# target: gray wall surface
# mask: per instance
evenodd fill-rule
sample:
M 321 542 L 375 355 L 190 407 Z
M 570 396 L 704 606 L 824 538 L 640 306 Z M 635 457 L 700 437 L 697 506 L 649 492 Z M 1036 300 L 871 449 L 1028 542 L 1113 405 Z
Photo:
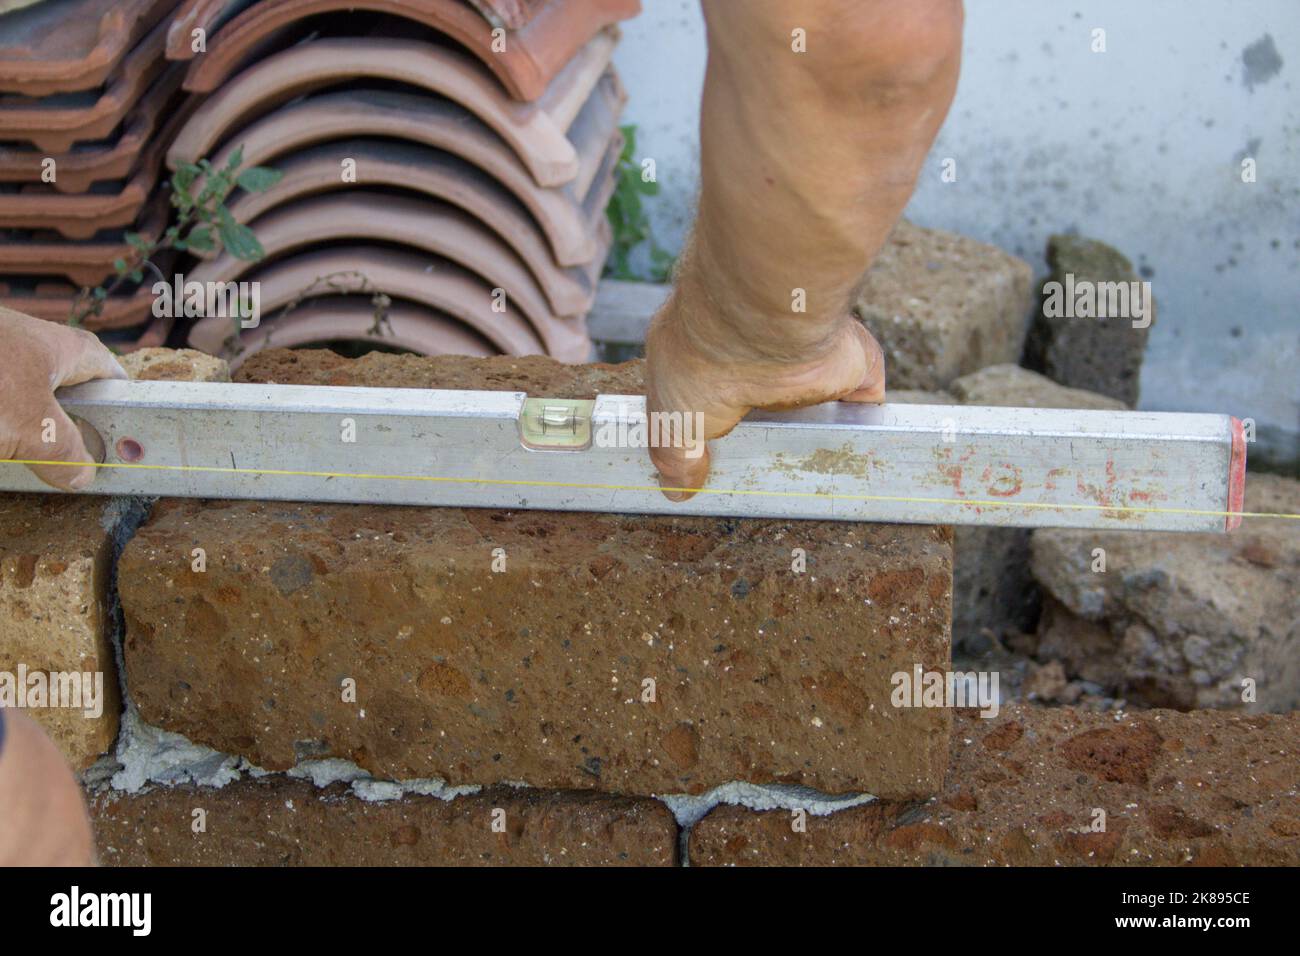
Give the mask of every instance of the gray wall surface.
M 1263 444 L 1284 457 L 1296 457 L 1300 419 L 1300 100 L 1300 0 L 967 0 L 965 59 L 959 93 L 906 214 L 922 225 L 958 231 L 1015 252 L 1044 274 L 1043 252 L 1050 233 L 1072 231 L 1105 241 L 1122 250 L 1152 283 L 1159 309 L 1142 378 L 1143 408 L 1223 412 L 1256 419 Z M 628 24 L 616 61 L 631 96 L 625 121 L 638 125 L 638 156 L 655 158 L 662 193 L 649 201 L 658 242 L 676 252 L 689 225 L 698 183 L 698 102 L 706 56 L 698 0 L 645 0 L 643 15 Z M 1257 161 L 1256 183 L 1242 183 L 1241 162 L 1247 155 Z M 941 182 L 941 164 L 949 156 L 957 162 L 957 182 Z M 1106 30 L 1106 53 L 1091 51 L 1095 28 Z

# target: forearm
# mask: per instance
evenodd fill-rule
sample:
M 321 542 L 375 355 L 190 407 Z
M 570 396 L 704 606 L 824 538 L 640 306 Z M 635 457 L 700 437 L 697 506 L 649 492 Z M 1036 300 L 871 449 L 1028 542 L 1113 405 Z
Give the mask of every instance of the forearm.
M 854 290 L 901 213 L 955 89 L 960 57 L 961 4 L 952 0 L 886 4 L 845 0 L 814 0 L 796 5 L 778 0 L 704 0 L 710 47 L 701 129 L 702 184 L 696 228 L 679 269 L 675 305 L 701 340 L 717 336 L 749 343 L 757 354 L 784 354 L 793 349 L 816 349 L 851 307 Z M 807 30 L 807 52 L 792 51 L 794 29 Z
M 955 90 L 960 58 L 962 0 L 703 0 L 709 33 L 709 62 L 701 117 L 701 191 L 696 226 L 678 267 L 673 295 L 653 319 L 646 340 L 647 409 L 699 416 L 705 439 L 724 437 L 752 408 L 786 409 L 828 401 L 881 402 L 885 395 L 886 375 L 881 347 L 851 312 L 855 290 L 902 212 Z M 696 447 L 671 444 L 649 450 L 666 495 L 678 501 L 706 485 L 710 458 Z

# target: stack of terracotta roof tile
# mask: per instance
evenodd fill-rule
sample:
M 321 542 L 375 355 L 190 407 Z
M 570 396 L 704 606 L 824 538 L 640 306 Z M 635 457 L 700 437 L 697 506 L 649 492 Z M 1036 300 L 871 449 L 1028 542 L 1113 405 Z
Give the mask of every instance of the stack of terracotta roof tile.
M 51 320 L 67 321 L 81 288 L 95 286 L 115 274 L 114 261 L 129 256 L 123 233 L 132 230 L 155 236 L 164 229 L 169 209 L 158 186 L 166 145 L 184 123 L 187 102 L 180 90 L 184 70 L 164 59 L 167 32 L 179 0 L 39 0 L 0 15 L 0 251 L 0 304 Z M 133 330 L 128 341 L 159 344 L 167 331 L 166 320 L 151 322 L 149 289 L 128 290 L 107 300 L 99 314 L 86 321 L 91 328 Z
M 244 164 L 275 167 L 283 176 L 269 191 L 234 194 L 229 211 L 255 232 L 267 255 L 256 263 L 217 253 L 188 271 L 187 279 L 208 282 L 258 281 L 261 324 L 241 331 L 239 360 L 264 346 L 369 339 L 430 354 L 546 353 L 567 361 L 585 361 L 591 348 L 584 322 L 610 242 L 605 215 L 622 141 L 617 122 L 626 97 L 611 64 L 620 21 L 639 12 L 637 0 L 185 0 L 167 37 L 167 56 L 188 63 L 183 87 L 205 99 L 172 142 L 166 160 L 172 168 L 204 158 L 221 167 L 240 149 Z M 213 315 L 194 324 L 189 344 L 213 353 L 230 348 L 232 322 Z M 374 297 L 391 302 L 378 322 Z

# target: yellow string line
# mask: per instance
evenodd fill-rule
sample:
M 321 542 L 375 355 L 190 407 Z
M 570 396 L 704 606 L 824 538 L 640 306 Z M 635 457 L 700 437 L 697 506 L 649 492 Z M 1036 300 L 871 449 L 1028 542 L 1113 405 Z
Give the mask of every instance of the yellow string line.
M 248 468 L 229 468 L 221 466 L 162 465 L 134 463 L 106 463 L 8 459 L 1 462 L 29 466 L 90 467 L 276 476 L 409 481 L 641 492 L 688 492 L 700 494 L 748 495 L 931 504 L 953 504 L 978 507 L 1038 508 L 1058 510 L 1110 511 L 1132 513 L 1153 513 L 1224 517 L 1300 519 L 1300 514 L 1100 505 L 1076 503 L 1013 502 L 1002 500 L 956 499 L 942 498 L 745 489 L 689 488 L 605 484 L 516 479 L 497 479 L 412 475 L 400 475 Z

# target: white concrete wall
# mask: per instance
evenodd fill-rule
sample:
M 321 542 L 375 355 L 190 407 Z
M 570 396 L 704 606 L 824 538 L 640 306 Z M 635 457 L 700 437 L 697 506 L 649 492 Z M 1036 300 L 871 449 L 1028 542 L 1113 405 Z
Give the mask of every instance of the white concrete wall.
M 924 225 L 956 230 L 1014 251 L 1043 271 L 1047 235 L 1066 230 L 1105 240 L 1127 254 L 1152 281 L 1159 307 L 1142 380 L 1142 404 L 1146 408 L 1228 412 L 1285 433 L 1288 448 L 1300 429 L 1300 89 L 1300 0 L 967 0 L 965 64 L 957 99 L 906 215 Z M 652 222 L 661 245 L 676 251 L 689 224 L 698 175 L 698 100 L 706 55 L 698 0 L 643 0 L 646 12 L 625 27 L 625 40 L 616 58 L 631 97 L 626 120 L 639 126 L 639 154 L 655 157 L 662 191 L 651 203 Z M 1258 160 L 1258 182 L 1242 184 L 1239 165 L 1246 154 Z M 940 164 L 946 156 L 957 160 L 958 182 L 941 183 Z M 1092 53 L 1092 29 L 1106 29 L 1107 53 Z

